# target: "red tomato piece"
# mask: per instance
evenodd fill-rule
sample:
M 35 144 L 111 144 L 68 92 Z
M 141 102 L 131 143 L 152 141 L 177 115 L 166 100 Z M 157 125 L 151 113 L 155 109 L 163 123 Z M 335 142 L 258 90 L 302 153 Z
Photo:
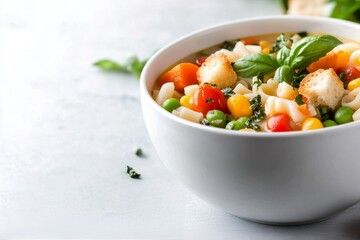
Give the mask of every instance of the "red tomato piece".
M 204 117 L 206 115 L 208 111 L 216 109 L 221 111 L 225 113 L 228 113 L 228 111 L 226 99 L 221 90 L 212 86 L 208 84 L 205 84 L 202 86 L 195 92 L 193 100 L 193 108 L 195 111 L 203 113 Z
M 258 40 L 254 39 L 244 39 L 241 41 L 245 44 L 243 45 L 252 45 L 257 44 L 260 42 Z
M 352 80 L 360 77 L 360 71 L 356 68 L 352 66 L 349 66 L 345 69 L 343 78 L 345 86 L 347 86 L 350 81 Z
M 267 120 L 267 129 L 272 132 L 278 132 L 291 131 L 293 130 L 290 123 L 290 118 L 287 114 L 279 113 L 281 114 L 277 114 L 271 117 Z
M 200 66 L 205 62 L 208 57 L 209 56 L 204 56 L 197 58 L 195 62 L 198 66 Z

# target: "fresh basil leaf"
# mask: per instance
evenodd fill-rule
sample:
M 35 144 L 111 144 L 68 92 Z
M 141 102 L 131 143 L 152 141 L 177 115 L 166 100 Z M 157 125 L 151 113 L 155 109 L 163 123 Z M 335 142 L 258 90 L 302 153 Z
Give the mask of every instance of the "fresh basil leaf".
M 296 69 L 303 69 L 310 65 L 311 63 L 316 61 L 320 58 L 324 56 L 330 51 L 338 45 L 342 43 L 341 41 L 334 37 L 330 35 L 322 35 L 318 36 L 309 36 L 302 39 L 295 44 L 290 51 L 290 54 L 287 60 L 287 62 L 291 68 Z
M 116 71 L 126 72 L 128 70 L 125 67 L 112 60 L 106 59 L 102 59 L 104 60 L 100 60 L 94 63 L 94 66 L 96 66 L 100 68 L 105 70 Z
M 286 60 L 289 56 L 290 52 L 290 49 L 284 46 L 285 47 L 283 47 L 278 51 L 277 56 L 277 60 L 279 64 L 280 65 L 284 65 Z
M 280 83 L 283 82 L 289 83 L 290 84 L 292 82 L 294 74 L 294 70 L 289 66 L 287 65 L 283 65 L 277 69 L 275 73 L 274 80 Z
M 131 56 L 127 58 L 123 64 L 118 63 L 112 60 L 106 59 L 101 60 L 94 63 L 94 66 L 96 66 L 104 70 L 122 72 L 126 73 L 130 73 L 138 78 L 140 78 L 141 73 L 144 67 L 148 60 L 148 59 L 144 60 L 140 60 L 137 56 Z
M 233 68 L 239 77 L 248 78 L 255 76 L 256 76 L 260 73 L 264 75 L 266 75 L 275 71 L 279 66 L 279 65 L 274 57 L 270 55 L 264 54 L 258 53 L 260 54 L 252 54 L 244 57 L 238 60 L 233 64 Z
M 288 10 L 288 0 L 278 0 L 279 3 L 282 8 L 283 8 L 284 12 L 287 12 Z

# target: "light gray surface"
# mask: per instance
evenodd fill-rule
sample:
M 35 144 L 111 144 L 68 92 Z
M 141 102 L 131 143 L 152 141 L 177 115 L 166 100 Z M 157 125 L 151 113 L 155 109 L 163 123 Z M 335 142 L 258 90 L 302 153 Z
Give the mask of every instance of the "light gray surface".
M 167 171 L 159 160 L 147 135 L 141 113 L 137 79 L 127 75 L 105 73 L 95 69 L 90 65 L 96 60 L 105 57 L 121 60 L 132 50 L 144 57 L 178 37 L 203 27 L 239 18 L 279 13 L 279 9 L 272 0 L 193 1 L 189 0 L 178 1 L 144 0 L 122 1 L 118 0 L 92 1 L 0 0 L 0 83 L 1 102 L 0 155 L 0 239 L 17 238 L 122 238 L 160 239 L 360 239 L 360 206 L 356 205 L 333 219 L 318 224 L 293 227 L 276 227 L 257 224 L 244 221 L 213 208 L 182 187 Z M 126 173 L 126 165 L 131 165 L 142 174 L 143 180 L 130 179 Z M 141 146 L 146 154 L 145 158 L 137 158 L 132 151 L 134 146 Z

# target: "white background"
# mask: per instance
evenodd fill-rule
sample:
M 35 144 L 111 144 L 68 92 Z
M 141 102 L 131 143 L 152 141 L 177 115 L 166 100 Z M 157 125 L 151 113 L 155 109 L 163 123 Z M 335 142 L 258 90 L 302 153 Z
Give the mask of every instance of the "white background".
M 355 206 L 327 221 L 313 225 L 286 227 L 267 226 L 245 221 L 216 209 L 199 199 L 187 190 L 170 175 L 160 161 L 147 135 L 140 108 L 138 80 L 131 76 L 115 73 L 106 73 L 93 68 L 92 63 L 104 57 L 120 60 L 133 51 L 144 58 L 171 41 L 183 35 L 204 27 L 240 18 L 281 13 L 274 0 L 185 0 L 179 1 L 151 0 L 97 0 L 57 0 L 49 1 L 31 0 L 1 0 L 0 11 L 0 127 L 0 238 L 118 238 L 163 239 L 360 239 L 360 205 Z M 143 175 L 141 180 L 130 179 L 126 172 L 126 165 L 132 166 Z M 131 149 L 139 145 L 146 155 L 142 158 L 136 157 Z

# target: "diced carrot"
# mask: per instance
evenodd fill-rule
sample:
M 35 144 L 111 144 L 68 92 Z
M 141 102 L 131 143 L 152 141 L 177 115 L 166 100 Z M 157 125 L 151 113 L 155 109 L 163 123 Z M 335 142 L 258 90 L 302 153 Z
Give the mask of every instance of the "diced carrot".
M 158 84 L 161 85 L 168 82 L 174 82 L 175 88 L 178 91 L 183 92 L 185 86 L 196 84 L 198 83 L 197 76 L 197 72 L 199 68 L 197 65 L 190 63 L 180 63 L 168 71 L 162 74 L 158 80 Z
M 307 107 L 307 104 L 302 104 L 304 105 L 298 106 L 298 109 L 303 115 L 308 116 L 310 115 L 310 112 Z
M 342 72 L 346 69 L 349 62 L 350 56 L 351 55 L 347 52 L 343 51 L 339 51 L 337 54 L 337 62 L 335 70 L 337 72 Z
M 243 45 L 248 45 L 259 44 L 259 41 L 255 39 L 244 39 L 241 41 L 245 44 Z
M 336 68 L 337 64 L 337 56 L 335 53 L 331 52 L 330 51 L 327 55 L 314 62 L 307 67 L 307 69 L 310 73 L 314 72 L 319 69 L 323 69 Z

